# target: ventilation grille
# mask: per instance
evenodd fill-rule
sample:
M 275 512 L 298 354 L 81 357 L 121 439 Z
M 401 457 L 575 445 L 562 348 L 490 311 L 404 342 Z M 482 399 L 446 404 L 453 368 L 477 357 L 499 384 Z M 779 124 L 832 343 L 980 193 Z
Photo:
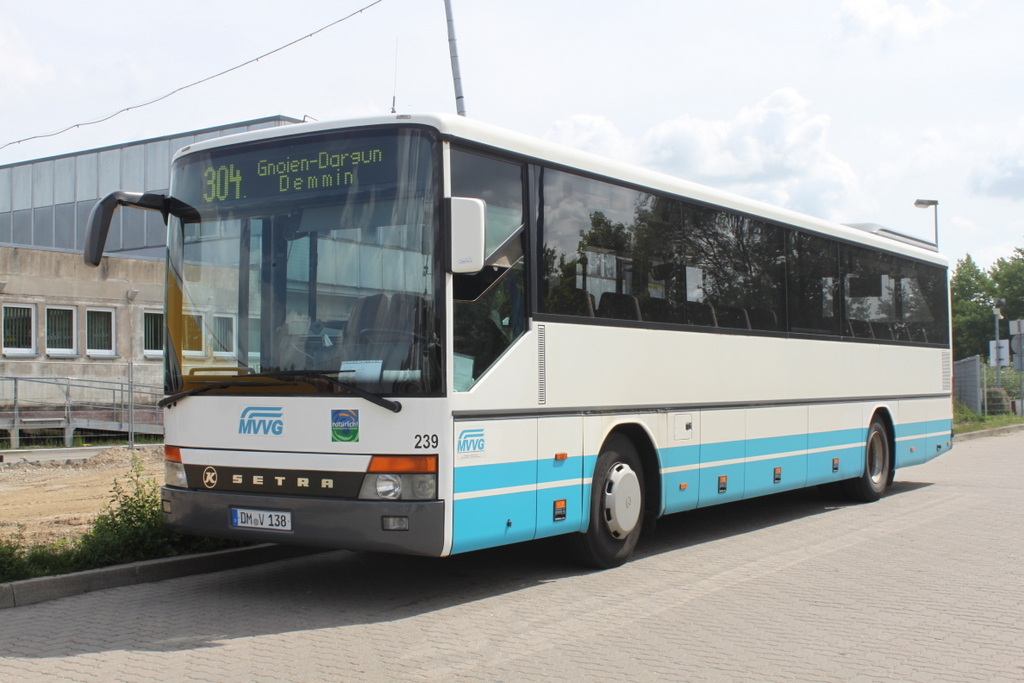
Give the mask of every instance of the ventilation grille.
M 538 404 L 542 405 L 546 404 L 546 333 L 544 325 L 538 325 L 537 329 L 538 335 Z
M 947 392 L 952 391 L 952 358 L 951 351 L 942 351 L 942 390 Z

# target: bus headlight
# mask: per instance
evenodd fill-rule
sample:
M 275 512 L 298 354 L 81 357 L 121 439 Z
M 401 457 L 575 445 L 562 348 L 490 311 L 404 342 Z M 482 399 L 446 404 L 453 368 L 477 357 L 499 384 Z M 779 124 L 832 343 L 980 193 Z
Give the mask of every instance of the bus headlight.
M 364 478 L 359 495 L 359 499 L 364 500 L 434 500 L 437 496 L 437 474 L 382 474 L 368 473 Z
M 165 460 L 165 467 L 164 482 L 166 486 L 181 488 L 187 488 L 187 481 L 183 463 Z
M 400 475 L 388 474 L 380 474 L 376 476 L 375 488 L 377 497 L 390 500 L 397 500 L 401 498 L 402 490 L 402 483 Z
M 413 474 L 402 476 L 410 484 L 409 489 L 409 494 L 405 497 L 420 500 L 432 499 L 436 498 L 436 475 L 432 474 Z

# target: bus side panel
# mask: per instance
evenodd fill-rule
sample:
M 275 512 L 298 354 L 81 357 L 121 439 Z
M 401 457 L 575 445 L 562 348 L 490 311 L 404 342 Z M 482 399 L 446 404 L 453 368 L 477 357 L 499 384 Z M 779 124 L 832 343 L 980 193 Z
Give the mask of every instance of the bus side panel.
M 745 409 L 733 410 L 708 410 L 701 413 L 700 477 L 698 506 L 702 507 L 739 500 L 743 497 L 746 443 Z
M 929 425 L 927 418 L 927 403 L 922 400 L 900 400 L 899 405 L 899 418 L 895 427 L 895 444 L 894 457 L 896 469 L 922 463 L 929 459 L 928 447 L 929 443 L 928 435 Z
M 807 486 L 843 480 L 859 476 L 863 469 L 865 444 L 867 431 L 863 424 L 863 407 L 859 404 L 840 404 L 836 405 L 813 405 L 808 407 L 808 463 Z
M 543 418 L 538 421 L 537 432 L 537 525 L 536 538 L 580 531 L 583 524 L 583 476 L 584 462 L 582 417 L 566 417 L 562 418 Z
M 662 489 L 664 493 L 664 513 L 668 514 L 693 509 L 697 506 L 700 488 L 700 413 L 679 413 L 669 415 L 668 426 L 668 446 L 659 450 L 662 463 Z
M 749 498 L 804 487 L 807 479 L 807 406 L 750 409 L 746 410 L 746 458 L 744 482 L 744 497 Z
M 456 450 L 455 457 L 453 507 L 452 554 L 534 539 L 536 531 L 537 491 L 537 466 L 536 461 L 537 419 L 515 419 L 486 421 L 456 422 L 454 428 Z
M 952 446 L 951 432 L 952 428 L 952 402 L 950 398 L 930 399 L 927 406 L 928 426 L 929 432 L 927 450 L 929 460 L 949 450 Z

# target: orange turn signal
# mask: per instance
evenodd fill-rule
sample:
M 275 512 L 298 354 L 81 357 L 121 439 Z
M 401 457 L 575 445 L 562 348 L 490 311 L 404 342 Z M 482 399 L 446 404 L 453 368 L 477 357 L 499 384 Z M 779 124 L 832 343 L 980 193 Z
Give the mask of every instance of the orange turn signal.
M 165 446 L 165 460 L 178 463 L 182 463 L 181 456 L 181 452 L 179 447 L 173 446 Z
M 568 459 L 568 454 L 564 452 L 560 452 L 555 454 L 554 459 L 557 461 L 564 461 Z
M 437 455 L 419 456 L 382 456 L 376 455 L 371 458 L 370 466 L 367 471 L 371 473 L 436 473 L 438 469 Z

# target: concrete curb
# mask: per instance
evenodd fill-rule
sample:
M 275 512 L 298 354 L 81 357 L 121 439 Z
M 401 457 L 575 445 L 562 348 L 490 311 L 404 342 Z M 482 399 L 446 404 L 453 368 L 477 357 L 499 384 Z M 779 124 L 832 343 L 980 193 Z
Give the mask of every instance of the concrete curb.
M 36 578 L 0 584 L 0 609 L 18 607 L 105 589 L 164 580 L 243 567 L 322 552 L 324 549 L 262 544 L 256 546 L 137 562 L 62 575 Z
M 981 430 L 954 435 L 954 442 L 958 442 L 991 436 L 1006 434 L 1024 430 L 1024 424 L 1019 424 L 985 430 Z

